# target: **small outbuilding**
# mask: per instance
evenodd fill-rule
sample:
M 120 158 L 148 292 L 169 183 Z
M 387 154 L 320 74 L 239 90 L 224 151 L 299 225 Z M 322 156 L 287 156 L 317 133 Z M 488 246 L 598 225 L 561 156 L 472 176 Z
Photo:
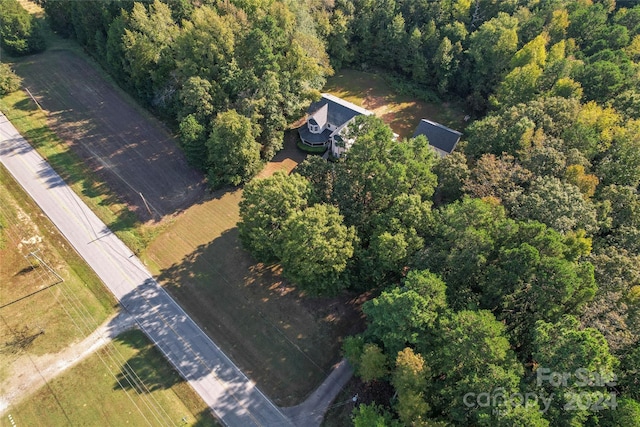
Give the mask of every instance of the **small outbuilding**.
M 462 135 L 461 133 L 438 123 L 426 119 L 422 119 L 415 131 L 413 137 L 424 135 L 428 140 L 433 149 L 442 157 L 449 155 L 453 152 Z

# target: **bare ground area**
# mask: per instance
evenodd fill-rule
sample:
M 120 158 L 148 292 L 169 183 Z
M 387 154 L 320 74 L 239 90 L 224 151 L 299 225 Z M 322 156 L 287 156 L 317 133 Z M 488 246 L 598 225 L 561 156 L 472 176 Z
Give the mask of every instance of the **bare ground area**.
M 258 174 L 257 178 L 263 178 L 271 176 L 275 172 L 279 170 L 289 174 L 298 164 L 305 160 L 307 154 L 301 150 L 297 148 L 296 144 L 299 139 L 297 128 L 298 126 L 285 132 L 284 137 L 284 147 L 265 166 L 262 171 Z
M 49 123 L 53 130 L 101 176 L 114 193 L 119 195 L 141 219 L 157 219 L 178 212 L 200 200 L 204 194 L 203 176 L 188 165 L 176 142 L 160 122 L 144 113 L 100 75 L 93 66 L 71 51 L 63 49 L 52 49 L 40 54 L 32 56 L 15 63 L 15 70 L 24 80 L 24 84 L 48 113 Z

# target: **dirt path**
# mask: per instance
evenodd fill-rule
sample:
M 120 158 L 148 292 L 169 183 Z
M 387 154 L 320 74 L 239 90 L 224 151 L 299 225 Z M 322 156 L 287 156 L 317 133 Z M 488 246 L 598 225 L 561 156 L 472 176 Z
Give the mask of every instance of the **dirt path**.
M 11 405 L 26 397 L 66 370 L 73 366 L 92 354 L 97 350 L 108 344 L 116 336 L 134 326 L 134 319 L 124 311 L 109 318 L 90 335 L 83 340 L 71 345 L 61 352 L 54 354 L 47 354 L 39 356 L 24 354 L 19 356 L 10 368 L 12 372 L 6 382 L 0 385 L 0 415 Z

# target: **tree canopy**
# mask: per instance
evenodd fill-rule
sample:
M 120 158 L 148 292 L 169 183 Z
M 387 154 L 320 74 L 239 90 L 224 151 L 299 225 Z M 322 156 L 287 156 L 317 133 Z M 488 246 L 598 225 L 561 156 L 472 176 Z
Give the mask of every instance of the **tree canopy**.
M 640 327 L 640 6 L 633 1 L 425 0 L 250 1 L 94 2 L 41 0 L 54 30 L 74 38 L 114 76 L 115 80 L 173 127 L 191 164 L 205 172 L 212 186 L 245 184 L 238 223 L 240 242 L 259 262 L 280 264 L 283 276 L 309 295 L 362 294 L 367 329 L 344 340 L 344 352 L 371 393 L 353 412 L 354 425 L 596 426 L 637 424 Z M 306 160 L 292 173 L 251 180 L 263 163 L 282 147 L 283 133 L 318 96 L 333 66 L 377 71 L 406 94 L 431 102 L 450 101 L 470 116 L 455 153 L 438 159 L 424 137 L 397 140 L 380 118 L 360 116 L 343 132 L 352 145 L 342 158 L 328 162 L 316 156 Z M 0 0 L 2 48 L 26 51 L 37 45 L 37 25 L 9 0 Z M 612 371 L 620 378 L 617 386 L 582 387 L 575 384 L 560 389 L 534 381 L 543 368 L 557 372 Z M 619 404 L 616 411 L 586 407 L 564 412 L 577 396 Z M 510 405 L 499 399 L 520 394 L 555 399 L 528 405 Z M 16 81 L 0 68 L 0 85 Z
M 17 0 L 0 0 L 0 47 L 11 55 L 20 56 L 43 51 L 46 47 L 46 43 L 43 35 L 41 26 L 39 22 L 21 6 Z

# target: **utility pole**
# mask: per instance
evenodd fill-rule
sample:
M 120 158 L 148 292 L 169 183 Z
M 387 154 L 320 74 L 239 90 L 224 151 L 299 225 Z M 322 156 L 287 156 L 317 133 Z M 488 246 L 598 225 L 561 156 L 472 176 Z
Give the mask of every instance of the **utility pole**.
M 31 98 L 40 110 L 43 111 L 43 109 L 41 106 L 32 94 L 27 87 L 24 87 L 24 88 L 27 93 Z
M 64 279 L 49 266 L 45 261 L 40 258 L 37 254 L 40 250 L 38 248 L 36 251 L 32 251 L 24 257 L 28 259 L 29 256 L 31 256 L 37 260 L 40 264 L 45 266 L 46 269 L 50 272 L 56 277 L 58 278 L 58 283 L 64 282 Z
M 150 215 L 153 217 L 153 215 L 148 204 L 146 200 L 141 192 L 139 192 L 139 194 L 141 197 Z

